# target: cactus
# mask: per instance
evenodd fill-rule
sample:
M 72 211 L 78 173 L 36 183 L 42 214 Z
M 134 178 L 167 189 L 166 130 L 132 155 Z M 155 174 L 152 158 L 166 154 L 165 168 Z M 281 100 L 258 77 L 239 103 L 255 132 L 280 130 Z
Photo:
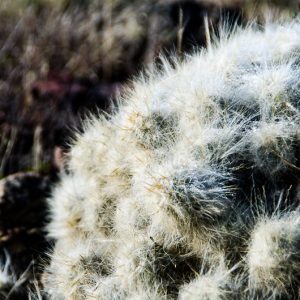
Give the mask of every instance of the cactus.
M 158 70 L 141 74 L 119 100 L 120 105 L 111 116 L 92 117 L 86 123 L 84 132 L 76 137 L 69 154 L 68 170 L 62 177 L 49 201 L 52 220 L 48 227 L 49 235 L 57 241 L 44 275 L 44 292 L 52 299 L 211 299 L 298 298 L 300 276 L 299 221 L 299 153 L 300 140 L 299 123 L 300 69 L 299 64 L 300 22 L 267 24 L 263 30 L 254 26 L 235 30 L 234 34 L 219 33 L 220 38 L 206 49 L 187 57 L 181 63 L 175 60 L 170 63 L 162 58 Z

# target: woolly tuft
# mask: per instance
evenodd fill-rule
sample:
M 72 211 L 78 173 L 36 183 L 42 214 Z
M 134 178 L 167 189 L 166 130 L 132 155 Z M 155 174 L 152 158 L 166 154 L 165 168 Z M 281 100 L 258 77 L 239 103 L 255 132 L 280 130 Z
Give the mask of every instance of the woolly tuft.
M 57 241 L 44 275 L 44 290 L 50 299 L 181 299 L 295 299 L 299 296 L 300 264 L 299 188 L 300 104 L 300 24 L 297 20 L 291 23 L 267 24 L 264 29 L 250 26 L 245 29 L 236 29 L 233 34 L 220 33 L 221 38 L 208 48 L 185 58 L 183 62 L 162 60 L 157 70 L 140 75 L 119 101 L 120 105 L 111 116 L 96 118 L 87 122 L 85 132 L 77 137 L 71 150 L 67 174 L 63 175 L 49 202 L 52 220 L 48 228 L 50 236 Z

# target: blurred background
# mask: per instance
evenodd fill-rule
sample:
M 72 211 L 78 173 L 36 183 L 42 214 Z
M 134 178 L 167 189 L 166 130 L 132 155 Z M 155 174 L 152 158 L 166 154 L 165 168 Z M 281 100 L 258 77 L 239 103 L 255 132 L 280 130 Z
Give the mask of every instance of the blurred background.
M 97 113 L 110 112 L 115 98 L 144 67 L 159 60 L 160 53 L 166 56 L 176 55 L 180 59 L 184 53 L 191 53 L 207 45 L 207 29 L 218 37 L 218 28 L 224 23 L 230 31 L 236 25 L 245 26 L 254 20 L 260 26 L 267 20 L 289 19 L 297 16 L 300 4 L 298 0 L 257 1 L 247 0 L 192 0 L 188 1 L 166 0 L 0 0 L 0 181 L 0 299 L 28 299 L 28 290 L 35 291 L 39 286 L 43 267 L 47 262 L 47 256 L 52 244 L 45 236 L 45 226 L 48 220 L 46 202 L 67 158 L 68 148 L 76 133 L 81 131 L 82 121 L 90 112 Z M 7 280 L 8 276 L 15 281 L 13 285 Z

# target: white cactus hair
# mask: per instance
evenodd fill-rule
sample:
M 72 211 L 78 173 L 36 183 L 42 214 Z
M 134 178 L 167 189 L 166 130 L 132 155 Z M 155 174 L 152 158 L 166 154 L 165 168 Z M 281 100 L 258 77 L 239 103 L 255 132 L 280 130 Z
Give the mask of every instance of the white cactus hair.
M 239 293 L 239 281 L 232 276 L 233 271 L 238 267 L 234 266 L 231 270 L 227 268 L 225 263 L 224 256 L 221 256 L 219 261 L 217 265 L 209 268 L 206 271 L 203 267 L 201 271 L 194 280 L 184 285 L 180 288 L 180 292 L 178 298 L 180 300 L 185 300 L 208 299 L 214 300 L 223 299 L 234 299 L 241 295 Z
M 299 251 L 300 233 L 300 216 L 298 211 L 293 213 L 285 215 L 281 217 L 263 218 L 256 226 L 253 232 L 248 254 L 249 274 L 249 283 L 251 288 L 264 293 L 276 296 L 284 294 L 291 295 L 291 286 L 294 284 L 299 284 L 300 266 L 300 255 Z
M 49 201 L 52 219 L 48 228 L 50 236 L 56 240 L 50 264 L 45 270 L 44 291 L 52 299 L 243 299 L 266 298 L 271 299 L 298 297 L 300 276 L 300 232 L 299 197 L 297 190 L 300 166 L 299 154 L 300 138 L 299 126 L 300 116 L 300 22 L 296 20 L 290 23 L 266 24 L 263 29 L 253 25 L 243 29 L 236 28 L 232 34 L 219 33 L 219 38 L 206 49 L 186 57 L 183 62 L 162 60 L 157 70 L 141 74 L 119 100 L 120 105 L 112 115 L 95 117 L 87 123 L 84 133 L 78 135 L 71 150 L 67 173 L 62 178 Z
M 16 275 L 13 265 L 11 257 L 8 251 L 3 247 L 0 262 L 0 299 L 14 299 L 22 297 L 26 291 L 26 282 L 29 278 L 28 272 L 33 263 L 30 263 L 25 271 L 21 274 Z
M 5 255 L 5 259 L 0 264 L 0 296 L 3 297 L 7 297 L 14 286 L 16 281 L 16 278 L 13 272 L 11 264 L 11 260 L 9 254 L 5 251 L 4 250 Z

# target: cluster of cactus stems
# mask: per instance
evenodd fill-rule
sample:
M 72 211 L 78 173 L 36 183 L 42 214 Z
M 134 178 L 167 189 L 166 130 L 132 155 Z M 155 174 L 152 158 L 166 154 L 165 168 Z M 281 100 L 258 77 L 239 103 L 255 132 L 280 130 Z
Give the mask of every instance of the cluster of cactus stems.
M 78 135 L 70 151 L 67 169 L 49 202 L 52 220 L 48 228 L 49 236 L 57 241 L 44 275 L 44 291 L 50 299 L 180 299 L 297 299 L 300 295 L 300 214 L 299 205 L 300 89 L 300 24 L 297 20 L 291 23 L 267 24 L 263 29 L 252 25 L 245 29 L 237 29 L 232 35 L 220 30 L 218 39 L 206 49 L 187 57 L 182 62 L 161 60 L 161 64 L 154 70 L 143 72 L 120 98 L 120 103 L 112 115 L 93 117 L 86 122 L 84 133 Z

